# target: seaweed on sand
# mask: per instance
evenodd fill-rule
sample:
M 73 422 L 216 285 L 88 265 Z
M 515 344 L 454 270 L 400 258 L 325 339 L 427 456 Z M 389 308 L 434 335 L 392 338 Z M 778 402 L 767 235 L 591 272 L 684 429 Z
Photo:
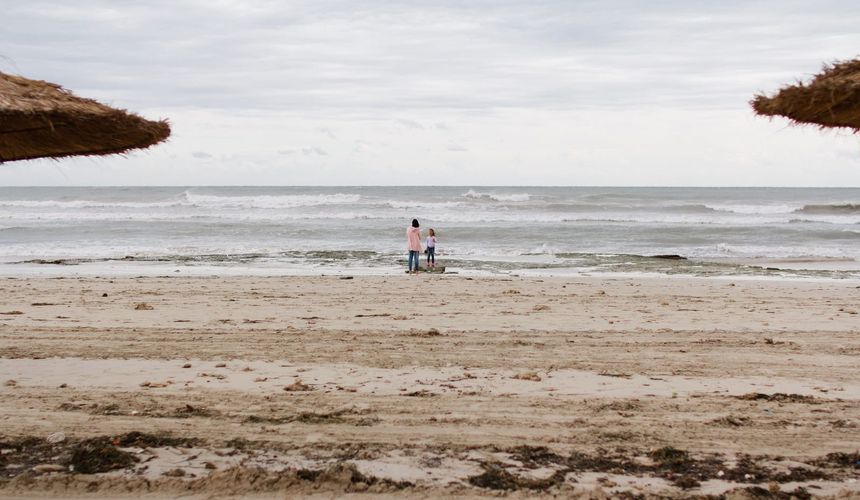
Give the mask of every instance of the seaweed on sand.
M 648 456 L 662 468 L 666 468 L 673 471 L 683 471 L 688 468 L 695 461 L 690 458 L 688 452 L 668 446 L 650 452 Z
M 113 444 L 123 447 L 163 447 L 167 446 L 178 447 L 191 447 L 200 444 L 200 440 L 193 438 L 181 438 L 172 436 L 167 433 L 149 434 L 136 431 L 132 431 L 118 437 L 113 440 Z
M 72 448 L 70 457 L 67 462 L 73 472 L 78 473 L 90 474 L 125 468 L 134 464 L 136 460 L 132 454 L 119 449 L 106 436 L 82 440 Z
M 558 486 L 564 482 L 566 471 L 557 471 L 550 477 L 543 479 L 536 479 L 526 478 L 512 474 L 499 465 L 487 463 L 489 464 L 483 464 L 484 472 L 481 474 L 469 477 L 468 482 L 474 486 L 490 489 L 499 490 L 515 490 L 522 489 L 545 490 L 554 486 Z
M 772 394 L 755 393 L 751 393 L 734 397 L 741 400 L 762 401 L 782 403 L 785 402 L 815 404 L 820 404 L 822 401 L 812 396 L 796 394 L 776 393 Z
M 244 418 L 244 422 L 253 423 L 266 423 L 276 425 L 284 424 L 294 422 L 305 424 L 352 424 L 358 426 L 365 426 L 372 425 L 378 422 L 378 419 L 370 418 L 363 418 L 357 419 L 348 417 L 354 415 L 365 415 L 369 412 L 350 409 L 344 409 L 340 410 L 327 412 L 302 412 L 293 415 L 271 416 L 250 415 Z
M 406 481 L 393 481 L 363 474 L 358 469 L 354 463 L 336 463 L 325 469 L 300 469 L 296 471 L 297 477 L 305 481 L 320 483 L 331 483 L 343 486 L 346 491 L 361 491 L 371 487 L 378 491 L 389 489 L 398 490 L 413 487 L 413 483 Z
M 824 457 L 813 461 L 812 464 L 818 466 L 830 466 L 834 465 L 840 467 L 851 468 L 860 470 L 860 451 L 856 451 L 852 453 L 836 452 L 828 454 Z

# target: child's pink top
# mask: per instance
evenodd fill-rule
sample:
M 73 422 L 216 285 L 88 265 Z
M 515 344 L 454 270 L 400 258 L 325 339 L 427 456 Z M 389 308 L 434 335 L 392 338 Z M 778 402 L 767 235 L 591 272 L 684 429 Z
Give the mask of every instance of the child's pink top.
M 407 246 L 409 251 L 416 251 L 420 252 L 422 250 L 420 238 L 420 232 L 419 228 L 409 227 L 407 230 Z

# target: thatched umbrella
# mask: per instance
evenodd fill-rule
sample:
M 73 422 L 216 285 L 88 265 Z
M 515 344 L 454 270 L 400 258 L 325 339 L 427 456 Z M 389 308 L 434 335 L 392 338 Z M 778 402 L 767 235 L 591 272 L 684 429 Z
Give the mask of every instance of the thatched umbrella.
M 848 127 L 860 133 L 860 59 L 856 59 L 837 63 L 827 66 L 807 84 L 800 82 L 795 85 L 785 87 L 771 97 L 757 94 L 750 103 L 757 114 L 771 116 L 780 115 L 786 117 L 799 124 L 815 124 L 822 128 Z
M 119 154 L 138 148 L 146 148 L 165 140 L 170 134 L 169 124 L 165 121 L 148 121 L 132 113 L 106 106 L 90 99 L 80 98 L 56 84 L 0 73 L 0 162 L 48 157 L 53 158 L 80 155 L 96 155 Z

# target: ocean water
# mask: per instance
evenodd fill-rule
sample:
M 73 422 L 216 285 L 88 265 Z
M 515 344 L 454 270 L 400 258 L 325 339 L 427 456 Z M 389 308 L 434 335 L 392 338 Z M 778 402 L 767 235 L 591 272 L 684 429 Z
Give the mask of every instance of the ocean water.
M 860 188 L 636 188 L 592 187 L 138 187 L 88 188 L 0 187 L 0 273 L 6 275 L 37 274 L 167 274 L 312 274 L 401 272 L 405 264 L 405 229 L 413 218 L 419 218 L 422 229 L 435 228 L 438 239 L 438 261 L 450 271 L 467 273 L 539 274 L 646 273 L 733 276 L 860 278 Z

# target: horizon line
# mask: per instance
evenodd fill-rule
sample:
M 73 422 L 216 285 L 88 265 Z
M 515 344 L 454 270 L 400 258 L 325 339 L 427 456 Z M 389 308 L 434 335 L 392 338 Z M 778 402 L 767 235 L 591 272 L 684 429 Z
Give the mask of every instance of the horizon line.
M 860 189 L 860 185 L 856 186 L 843 186 L 821 185 L 804 186 L 788 185 L 644 185 L 546 185 L 539 184 L 527 185 L 503 184 L 472 184 L 428 185 L 374 184 L 237 184 L 202 184 L 198 185 L 190 184 L 139 184 L 91 185 L 82 184 L 78 185 L 12 185 L 0 186 L 0 189 L 19 188 L 579 188 L 622 189 L 638 188 L 643 189 Z

